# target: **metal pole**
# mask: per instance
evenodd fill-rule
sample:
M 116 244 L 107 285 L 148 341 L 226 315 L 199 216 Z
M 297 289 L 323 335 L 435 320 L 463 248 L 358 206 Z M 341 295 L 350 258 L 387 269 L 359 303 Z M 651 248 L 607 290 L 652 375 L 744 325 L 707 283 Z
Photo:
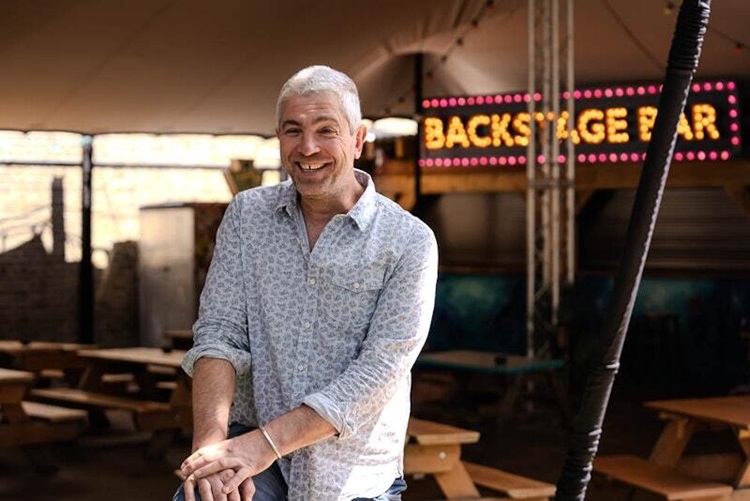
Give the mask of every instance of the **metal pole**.
M 541 225 L 543 233 L 543 287 L 549 291 L 552 281 L 551 253 L 552 255 L 551 216 L 550 206 L 551 202 L 549 185 L 550 177 L 550 127 L 543 127 L 542 132 L 542 154 L 544 158 L 541 171 L 544 183 L 544 189 L 541 199 Z M 544 115 L 544 121 L 551 108 L 551 90 L 550 65 L 551 57 L 550 0 L 543 0 L 544 7 L 542 16 L 543 50 L 542 114 Z M 550 318 L 544 318 L 546 325 Z
M 81 201 L 82 205 L 81 254 L 79 273 L 79 336 L 80 342 L 89 344 L 94 342 L 94 286 L 92 258 L 92 241 L 91 224 L 93 153 L 92 136 L 85 134 L 82 138 L 83 157 L 82 162 L 82 194 Z
M 551 187 L 551 251 L 552 255 L 551 272 L 552 277 L 551 306 L 551 318 L 552 332 L 554 333 L 558 324 L 558 313 L 560 301 L 560 254 L 561 250 L 560 227 L 561 223 L 560 210 L 560 187 L 559 140 L 557 136 L 557 122 L 560 112 L 560 96 L 559 53 L 560 49 L 559 38 L 559 0 L 552 0 L 552 14 L 551 23 L 552 35 L 551 40 L 552 44 L 551 61 L 552 69 L 551 82 L 552 120 L 548 124 L 551 153 L 550 161 L 552 182 Z
M 575 500 L 583 501 L 593 468 L 593 463 L 603 431 L 603 424 L 637 294 L 647 258 L 677 139 L 679 121 L 687 100 L 693 75 L 697 68 L 703 40 L 707 29 L 711 0 L 684 0 L 681 6 L 668 59 L 667 70 L 659 100 L 658 111 L 632 208 L 620 262 L 614 280 L 610 303 L 602 325 L 602 330 L 593 349 L 589 372 L 580 407 L 573 423 L 562 471 L 557 484 L 556 500 L 561 501 Z
M 566 280 L 569 286 L 575 282 L 576 255 L 575 198 L 575 170 L 574 145 L 572 135 L 575 114 L 574 93 L 575 89 L 574 72 L 574 0 L 567 0 L 567 32 L 566 36 L 567 58 L 567 70 L 566 74 L 568 95 L 567 104 L 568 117 L 567 126 L 566 161 L 567 165 L 566 174 L 566 200 L 567 214 L 566 223 L 567 227 L 566 236 L 567 253 Z
M 535 0 L 529 0 L 528 7 L 528 88 L 529 95 L 528 111 L 531 118 L 530 123 L 531 133 L 527 147 L 527 162 L 526 166 L 527 174 L 526 206 L 527 212 L 526 238 L 527 252 L 527 356 L 531 358 L 534 354 L 534 334 L 535 302 L 536 248 L 535 240 L 536 234 L 536 226 L 535 221 L 536 215 L 535 206 L 536 202 L 535 189 L 536 153 L 536 124 L 534 117 L 536 111 L 535 94 Z

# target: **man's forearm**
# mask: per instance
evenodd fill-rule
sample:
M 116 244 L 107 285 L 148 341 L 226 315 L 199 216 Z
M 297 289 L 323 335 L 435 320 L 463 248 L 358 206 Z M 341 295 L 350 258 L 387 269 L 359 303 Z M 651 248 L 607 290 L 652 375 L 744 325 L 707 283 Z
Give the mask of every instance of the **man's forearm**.
M 325 439 L 336 434 L 337 430 L 332 424 L 323 418 L 315 411 L 305 404 L 265 424 L 265 428 L 282 456 Z
M 234 367 L 226 360 L 214 358 L 201 358 L 195 363 L 192 383 L 193 415 L 193 450 L 226 439 L 229 415 L 235 389 L 236 377 Z

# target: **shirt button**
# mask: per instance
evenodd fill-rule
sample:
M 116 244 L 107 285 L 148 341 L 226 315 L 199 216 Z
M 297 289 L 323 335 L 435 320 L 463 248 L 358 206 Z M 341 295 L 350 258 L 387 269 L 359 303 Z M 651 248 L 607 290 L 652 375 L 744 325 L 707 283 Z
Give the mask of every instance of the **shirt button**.
M 316 279 L 314 278 L 310 278 L 308 281 L 308 282 L 310 285 L 314 285 L 316 283 Z
M 360 284 L 359 283 L 355 283 L 354 286 L 354 288 L 355 290 L 360 288 Z
M 311 324 L 309 323 L 311 322 L 305 322 L 304 325 L 305 328 L 309 328 Z
M 305 368 L 305 364 L 300 363 L 299 365 L 298 363 L 298 367 L 297 367 L 299 371 L 303 371 Z

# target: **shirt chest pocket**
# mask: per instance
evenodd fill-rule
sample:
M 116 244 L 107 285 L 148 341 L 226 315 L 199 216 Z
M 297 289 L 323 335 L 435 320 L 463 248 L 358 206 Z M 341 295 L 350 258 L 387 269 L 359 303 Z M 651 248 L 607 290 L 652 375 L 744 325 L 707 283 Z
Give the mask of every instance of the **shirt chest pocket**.
M 341 325 L 356 328 L 368 325 L 374 312 L 380 292 L 383 286 L 383 278 L 381 274 L 354 269 L 340 268 L 333 271 L 330 277 L 323 285 L 321 306 L 323 315 Z

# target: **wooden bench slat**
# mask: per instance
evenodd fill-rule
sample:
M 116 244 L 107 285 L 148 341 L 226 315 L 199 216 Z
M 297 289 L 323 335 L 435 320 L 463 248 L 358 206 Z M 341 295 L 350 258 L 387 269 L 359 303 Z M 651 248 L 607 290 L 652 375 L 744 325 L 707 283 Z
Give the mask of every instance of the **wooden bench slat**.
M 472 479 L 477 485 L 495 490 L 513 499 L 525 499 L 532 498 L 536 499 L 554 497 L 556 490 L 556 485 L 510 473 L 500 469 L 474 463 L 463 461 L 464 466 Z
M 733 488 L 729 485 L 709 481 L 698 478 L 669 467 L 657 464 L 651 461 L 631 455 L 614 455 L 595 458 L 593 468 L 595 472 L 606 475 L 624 483 L 664 496 L 667 500 L 677 500 L 714 497 L 719 498 L 731 496 Z
M 162 390 L 174 391 L 177 387 L 177 382 L 175 381 L 160 381 L 156 383 L 156 387 Z
M 92 392 L 74 388 L 53 388 L 35 389 L 30 392 L 34 397 L 49 400 L 74 404 L 91 407 L 99 407 L 119 409 L 133 411 L 138 413 L 161 412 L 167 412 L 171 409 L 168 404 L 154 401 L 147 401 L 101 393 Z
M 22 406 L 25 413 L 34 418 L 43 419 L 52 423 L 86 420 L 87 416 L 86 411 L 38 402 L 27 401 L 23 401 Z
M 474 443 L 478 442 L 480 434 L 476 431 L 464 429 L 444 424 L 420 419 L 412 417 L 409 421 L 408 430 L 408 435 L 417 443 L 423 445 L 434 445 L 464 443 Z

